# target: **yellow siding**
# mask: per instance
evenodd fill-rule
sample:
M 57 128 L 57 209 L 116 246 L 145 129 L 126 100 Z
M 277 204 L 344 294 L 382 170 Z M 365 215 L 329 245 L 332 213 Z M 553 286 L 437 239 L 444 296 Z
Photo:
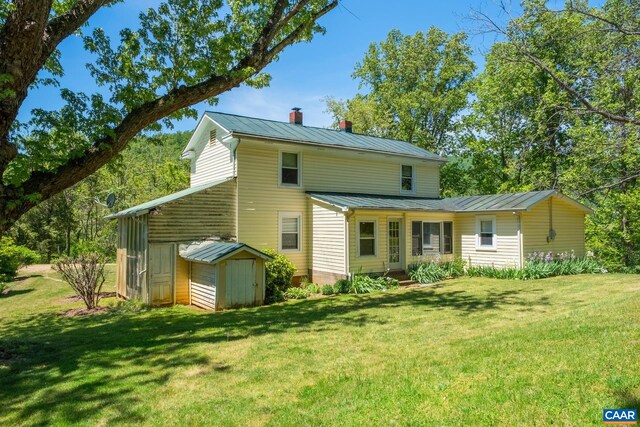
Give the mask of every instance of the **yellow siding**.
M 522 230 L 523 238 L 523 252 L 525 259 L 529 253 L 537 251 L 551 251 L 555 253 L 574 250 L 577 257 L 585 256 L 584 224 L 585 212 L 570 203 L 557 197 L 553 197 L 541 203 L 529 211 L 523 214 Z M 547 242 L 551 222 L 556 234 L 555 240 Z
M 323 149 L 290 144 L 268 143 L 242 138 L 237 149 L 238 208 L 238 240 L 260 249 L 272 248 L 278 249 L 279 212 L 302 212 L 302 250 L 298 252 L 283 252 L 296 266 L 298 275 L 308 275 L 308 269 L 312 267 L 311 256 L 313 242 L 311 205 L 307 200 L 305 191 L 332 191 L 400 195 L 400 169 L 402 164 L 412 164 L 416 167 L 417 189 L 416 196 L 438 197 L 439 191 L 439 163 L 404 159 L 397 157 L 373 154 L 362 155 L 346 150 Z M 299 152 L 302 156 L 302 187 L 279 187 L 279 151 Z M 378 272 L 380 263 L 374 261 Z
M 189 262 L 183 258 L 176 254 L 175 291 L 176 295 L 175 303 L 180 304 L 189 304 Z
M 203 239 L 213 237 L 233 238 L 236 234 L 235 230 L 236 220 L 235 216 L 236 206 L 236 180 L 230 180 L 219 185 L 160 207 L 158 210 L 149 214 L 149 242 L 177 242 Z
M 502 267 L 517 267 L 520 262 L 520 242 L 518 228 L 518 216 L 511 213 L 495 213 L 497 234 L 496 250 L 485 250 L 476 249 L 476 214 L 457 214 L 454 226 L 455 241 L 459 242 L 461 250 L 460 254 L 463 259 L 473 265 L 480 265 Z M 491 214 L 483 214 L 479 216 L 485 216 Z
M 312 208 L 312 269 L 316 272 L 326 272 L 342 274 L 346 274 L 345 221 L 344 214 L 318 202 L 314 202 Z
M 191 161 L 191 185 L 192 187 L 227 178 L 232 177 L 234 173 L 234 163 L 232 158 L 232 154 L 228 147 L 219 142 L 212 145 L 207 142 L 203 144 L 200 152 L 195 154 L 197 157 Z

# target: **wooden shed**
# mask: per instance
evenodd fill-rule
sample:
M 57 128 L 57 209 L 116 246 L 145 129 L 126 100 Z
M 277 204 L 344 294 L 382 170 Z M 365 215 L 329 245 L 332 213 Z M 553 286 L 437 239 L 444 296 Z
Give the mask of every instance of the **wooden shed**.
M 265 264 L 271 257 L 243 243 L 212 241 L 205 241 L 184 245 L 180 245 L 179 252 L 180 257 L 188 262 L 189 280 L 188 285 L 189 303 L 202 308 L 213 310 L 237 307 L 260 305 L 264 304 L 265 294 Z
M 118 221 L 117 272 L 116 278 L 118 295 L 130 299 L 138 299 L 149 305 L 180 304 L 189 304 L 189 263 L 178 255 L 178 248 L 182 244 L 213 239 L 228 241 L 234 241 L 237 235 L 235 226 L 236 206 L 236 185 L 234 179 L 228 179 L 186 189 L 121 211 L 108 217 Z

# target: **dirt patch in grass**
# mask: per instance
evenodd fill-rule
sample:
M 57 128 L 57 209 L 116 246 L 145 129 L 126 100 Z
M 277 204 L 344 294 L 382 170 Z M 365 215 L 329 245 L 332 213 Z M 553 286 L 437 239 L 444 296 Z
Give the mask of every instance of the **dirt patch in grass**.
M 81 308 L 76 308 L 68 310 L 61 314 L 62 317 L 73 317 L 86 316 L 90 316 L 107 312 L 111 308 L 107 307 L 97 307 L 93 309 Z

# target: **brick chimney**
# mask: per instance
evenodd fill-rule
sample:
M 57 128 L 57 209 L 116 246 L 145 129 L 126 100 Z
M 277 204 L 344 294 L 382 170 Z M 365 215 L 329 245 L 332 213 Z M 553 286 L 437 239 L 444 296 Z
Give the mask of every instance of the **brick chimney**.
M 350 121 L 344 120 L 340 120 L 339 126 L 340 130 L 341 131 L 349 133 L 352 133 L 352 122 Z
M 302 125 L 303 123 L 303 113 L 301 112 L 301 108 L 297 107 L 294 107 L 290 113 L 289 120 L 289 124 Z

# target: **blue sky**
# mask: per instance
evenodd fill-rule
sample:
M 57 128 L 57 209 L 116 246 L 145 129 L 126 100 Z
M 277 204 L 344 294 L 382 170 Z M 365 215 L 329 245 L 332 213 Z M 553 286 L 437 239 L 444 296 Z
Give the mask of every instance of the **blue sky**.
M 362 58 L 370 43 L 382 41 L 391 29 L 398 29 L 407 35 L 426 30 L 431 26 L 436 26 L 447 32 L 467 31 L 470 35 L 469 41 L 474 51 L 473 58 L 481 71 L 484 54 L 494 41 L 494 36 L 477 34 L 477 24 L 468 19 L 471 9 L 478 9 L 500 18 L 498 0 L 398 0 L 394 1 L 370 0 L 343 0 L 338 8 L 322 18 L 321 22 L 327 30 L 326 36 L 319 35 L 310 43 L 299 44 L 288 48 L 281 56 L 279 61 L 269 65 L 267 71 L 273 76 L 270 87 L 258 90 L 245 87 L 237 88 L 222 95 L 219 104 L 215 108 L 203 103 L 195 107 L 201 112 L 206 109 L 278 120 L 287 120 L 290 108 L 295 106 L 303 108 L 305 125 L 328 126 L 332 120 L 325 112 L 324 97 L 351 98 L 358 90 L 358 83 L 350 78 L 355 64 Z M 61 82 L 63 87 L 91 93 L 97 90 L 85 68 L 88 59 L 78 36 L 66 39 L 61 47 L 66 74 Z M 90 27 L 103 27 L 108 34 L 115 35 L 124 27 L 135 27 L 140 10 L 158 5 L 159 0 L 126 0 L 121 4 L 98 12 L 90 22 Z M 57 88 L 34 89 L 21 109 L 20 120 L 26 120 L 32 108 L 54 109 L 60 106 Z M 175 125 L 177 130 L 193 130 L 195 120 L 185 120 Z M 514 2 L 512 13 L 517 15 L 521 8 Z

